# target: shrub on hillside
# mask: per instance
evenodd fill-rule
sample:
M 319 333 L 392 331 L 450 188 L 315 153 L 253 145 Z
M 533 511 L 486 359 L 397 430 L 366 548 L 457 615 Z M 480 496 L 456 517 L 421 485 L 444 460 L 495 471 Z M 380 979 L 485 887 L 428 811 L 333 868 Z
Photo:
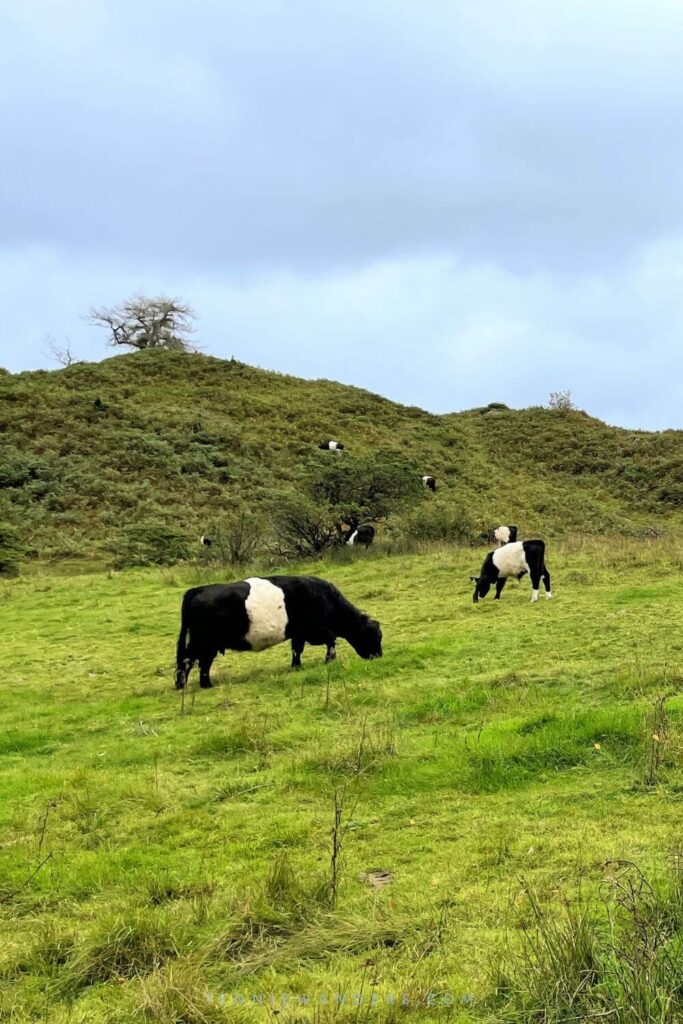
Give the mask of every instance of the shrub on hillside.
M 223 518 L 207 532 L 212 542 L 210 548 L 205 549 L 209 558 L 233 565 L 244 564 L 252 561 L 263 547 L 266 528 L 261 518 L 245 510 L 239 510 Z
M 187 538 L 172 527 L 158 521 L 150 521 L 123 527 L 113 547 L 116 568 L 123 568 L 147 565 L 171 565 L 190 556 L 189 544 Z
M 318 458 L 308 467 L 305 485 L 310 496 L 318 506 L 326 506 L 334 520 L 353 529 L 362 521 L 375 521 L 386 517 L 409 502 L 417 500 L 422 492 L 420 476 L 415 468 L 400 452 L 381 452 L 371 456 L 357 457 L 347 454 L 332 461 L 328 457 Z
M 0 518 L 0 576 L 11 577 L 18 575 L 20 562 L 24 553 L 20 544 L 17 531 L 4 519 Z
M 284 493 L 280 497 L 273 511 L 273 525 L 278 553 L 286 557 L 304 557 L 317 556 L 340 543 L 340 533 L 333 517 L 328 509 L 319 507 L 311 498 Z
M 452 543 L 468 543 L 474 532 L 474 523 L 464 507 L 436 500 L 413 509 L 395 524 L 395 532 L 406 540 L 445 541 Z
M 47 468 L 41 459 L 33 455 L 25 454 L 14 446 L 8 445 L 3 447 L 0 453 L 0 488 L 10 488 L 21 487 L 33 480 L 44 478 L 47 474 Z
M 557 411 L 574 411 L 576 407 L 571 397 L 571 392 L 568 390 L 555 391 L 550 393 L 548 404 L 549 409 Z
M 376 522 L 394 512 L 411 506 L 423 493 L 420 476 L 412 464 L 400 453 L 381 452 L 376 455 L 355 457 L 346 453 L 343 457 L 315 456 L 303 470 L 299 495 L 285 494 L 276 498 L 273 510 L 274 528 L 280 554 L 299 557 L 318 556 L 327 550 L 341 545 L 348 530 L 353 530 L 362 522 Z

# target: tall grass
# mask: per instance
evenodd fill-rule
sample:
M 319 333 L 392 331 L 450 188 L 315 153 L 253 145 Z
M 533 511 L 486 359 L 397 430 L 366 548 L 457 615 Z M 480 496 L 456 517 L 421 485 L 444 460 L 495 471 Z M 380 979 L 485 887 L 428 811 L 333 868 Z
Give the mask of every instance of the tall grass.
M 566 903 L 560 908 L 544 904 L 528 885 L 524 889 L 531 912 L 531 924 L 519 937 L 513 936 L 494 970 L 496 1019 L 505 1022 L 535 1021 L 539 1024 L 567 1024 L 574 1021 L 610 1020 L 620 1024 L 674 1024 L 683 1018 L 683 889 L 680 856 L 675 856 L 664 878 L 650 879 L 635 864 L 616 864 L 614 873 L 605 881 L 600 898 Z

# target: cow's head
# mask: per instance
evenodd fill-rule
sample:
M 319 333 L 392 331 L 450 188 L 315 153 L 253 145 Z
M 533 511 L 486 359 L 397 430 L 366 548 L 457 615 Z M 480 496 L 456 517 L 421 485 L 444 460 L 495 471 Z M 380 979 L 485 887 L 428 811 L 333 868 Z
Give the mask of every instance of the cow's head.
M 484 598 L 489 592 L 491 584 L 490 580 L 485 576 L 483 577 L 471 576 L 470 581 L 474 582 L 475 586 L 473 596 L 473 602 L 476 603 L 480 598 Z
M 370 659 L 378 657 L 382 657 L 382 631 L 377 620 L 366 618 L 353 642 L 354 649 L 363 659 Z

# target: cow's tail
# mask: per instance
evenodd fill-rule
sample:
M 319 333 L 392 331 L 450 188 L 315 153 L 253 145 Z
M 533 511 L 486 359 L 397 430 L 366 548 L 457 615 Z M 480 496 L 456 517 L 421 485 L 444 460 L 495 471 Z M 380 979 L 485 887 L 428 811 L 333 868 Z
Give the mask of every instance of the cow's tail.
M 191 665 L 191 660 L 188 652 L 189 632 L 189 604 L 188 595 L 186 594 L 183 599 L 181 611 L 181 624 L 179 636 L 177 641 L 175 683 L 178 689 L 184 688 Z

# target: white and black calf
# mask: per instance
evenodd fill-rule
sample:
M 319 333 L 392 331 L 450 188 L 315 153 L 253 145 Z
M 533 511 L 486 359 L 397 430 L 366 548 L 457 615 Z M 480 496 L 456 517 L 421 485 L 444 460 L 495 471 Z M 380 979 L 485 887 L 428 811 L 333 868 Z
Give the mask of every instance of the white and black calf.
M 200 544 L 205 547 L 212 547 L 212 539 L 205 535 L 200 536 Z
M 345 446 L 341 442 L 334 440 L 328 440 L 321 443 L 318 447 L 322 450 L 343 451 Z
M 335 659 L 337 637 L 345 638 L 363 659 L 382 657 L 382 632 L 379 624 L 352 605 L 333 584 L 315 577 L 297 576 L 274 576 L 265 578 L 254 577 L 228 584 L 213 584 L 188 590 L 183 597 L 176 663 L 176 688 L 183 689 L 194 664 L 199 664 L 201 688 L 211 687 L 210 670 L 216 655 L 227 650 L 244 651 L 261 651 L 290 639 L 292 652 L 292 668 L 299 668 L 305 644 L 327 646 L 326 662 Z
M 436 477 L 428 475 L 424 475 L 422 478 L 422 482 L 424 487 L 431 490 L 432 492 L 436 492 Z
M 358 545 L 368 547 L 373 543 L 375 535 L 375 528 L 370 524 L 362 524 L 349 534 L 346 544 L 351 546 Z
M 545 564 L 545 543 L 541 540 L 530 540 L 509 543 L 488 554 L 483 563 L 480 576 L 469 578 L 476 583 L 473 598 L 475 603 L 489 592 L 491 585 L 495 583 L 496 590 L 495 599 L 499 599 L 507 579 L 513 577 L 520 579 L 528 573 L 532 584 L 532 602 L 537 601 L 541 578 L 543 581 L 547 598 L 552 598 L 550 576 Z
M 517 541 L 518 527 L 513 525 L 502 525 L 494 530 L 493 538 L 500 546 Z

